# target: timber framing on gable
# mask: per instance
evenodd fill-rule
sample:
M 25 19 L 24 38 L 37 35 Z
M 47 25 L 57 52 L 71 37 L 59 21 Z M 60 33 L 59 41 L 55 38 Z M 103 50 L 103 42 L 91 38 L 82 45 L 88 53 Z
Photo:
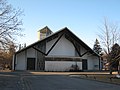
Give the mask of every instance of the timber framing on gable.
M 74 41 L 76 40 L 73 40 L 69 34 L 65 34 L 65 38 L 71 42 L 75 48 L 75 49 L 80 57 L 81 57 L 81 53 L 79 49 L 81 47 Z
M 34 47 L 36 46 L 31 47 L 36 50 L 46 56 L 48 55 L 58 42 L 64 34 L 63 32 L 62 34 L 60 34 L 57 40 L 56 40 L 48 51 L 49 52 L 45 53 L 38 48 Z
M 46 56 L 48 54 L 46 54 L 39 49 L 33 46 L 32 48 L 36 50 Z
M 95 55 L 99 57 L 99 55 L 97 54 L 89 47 L 81 40 L 75 35 L 70 31 L 68 29 L 65 34 L 65 38 L 71 42 L 75 48 L 75 49 L 77 52 L 80 58 L 81 57 L 82 57 L 88 53 L 94 54 Z M 81 50 L 81 46 L 85 48 L 86 49 L 86 53 L 85 51 L 82 55 Z
M 33 48 L 39 52 L 40 52 L 45 55 L 45 56 L 49 54 L 52 49 L 54 48 L 57 43 L 61 38 L 63 35 L 64 34 L 66 39 L 67 39 L 72 43 L 75 48 L 75 49 L 80 57 L 81 57 L 88 53 L 89 51 L 92 55 L 93 54 L 99 57 L 99 55 L 97 54 L 88 46 L 80 39 L 74 34 L 66 27 L 62 29 L 57 32 L 52 34 L 44 39 L 36 42 L 30 45 L 25 48 L 23 48 L 23 49 L 16 52 L 16 54 L 21 52 L 29 48 Z M 56 41 L 51 47 L 48 51 L 47 53 L 46 53 L 42 51 L 36 47 L 35 46 L 40 43 L 44 42 L 48 42 L 56 38 L 57 38 L 58 38 Z M 81 54 L 80 48 L 81 48 L 82 45 L 87 51 L 85 53 Z
M 36 42 L 30 45 L 25 48 L 24 48 L 21 50 L 15 53 L 19 53 L 23 51 L 24 51 L 24 50 L 32 47 L 33 48 L 36 50 L 37 50 L 42 53 L 41 50 L 40 50 L 37 48 L 36 47 L 34 48 L 35 44 L 36 46 L 37 44 L 45 41 L 46 42 L 48 42 L 58 37 L 59 36 L 60 38 L 60 34 L 64 33 L 65 37 L 73 44 L 77 52 L 80 57 L 84 55 L 88 52 L 90 52 L 90 53 L 95 55 L 99 57 L 99 55 L 97 54 L 88 46 L 80 39 L 66 27 L 60 30 L 55 33 L 54 33 L 42 40 Z M 80 46 L 80 45 L 84 47 L 87 51 L 86 53 L 85 51 L 85 53 L 81 55 L 80 48 L 79 50 Z M 56 44 L 53 46 L 52 47 L 51 49 L 53 49 Z M 57 43 L 59 40 L 56 42 Z M 51 51 L 50 49 L 49 52 Z M 44 52 L 43 54 L 45 54 Z
M 73 36 L 71 36 L 67 33 L 66 35 L 65 33 L 65 38 L 71 42 L 75 48 L 75 49 L 80 57 L 82 57 L 90 51 L 87 51 L 82 54 L 81 53 L 81 48 L 80 50 L 81 47 L 79 43 L 74 40 L 75 39 L 71 37 Z
M 55 42 L 51 47 L 46 54 L 47 55 L 48 55 L 58 42 L 64 34 L 65 33 L 62 33 Z

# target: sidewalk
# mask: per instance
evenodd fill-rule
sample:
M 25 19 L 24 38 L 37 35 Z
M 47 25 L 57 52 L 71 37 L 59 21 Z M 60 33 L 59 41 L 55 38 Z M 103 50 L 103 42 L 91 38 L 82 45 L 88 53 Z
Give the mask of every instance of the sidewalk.
M 34 75 L 109 75 L 109 72 L 36 72 L 30 71 L 32 72 L 28 72 Z M 113 74 L 117 74 L 117 72 L 113 72 Z
M 27 74 L 34 75 L 109 75 L 109 74 L 108 70 L 107 72 L 103 71 L 105 72 L 48 72 L 34 71 L 19 71 L 5 70 L 0 70 L 0 73 L 4 72 L 3 73 L 5 72 L 10 73 L 12 73 L 10 72 L 15 73 Z M 118 73 L 116 72 L 111 73 L 114 75 Z

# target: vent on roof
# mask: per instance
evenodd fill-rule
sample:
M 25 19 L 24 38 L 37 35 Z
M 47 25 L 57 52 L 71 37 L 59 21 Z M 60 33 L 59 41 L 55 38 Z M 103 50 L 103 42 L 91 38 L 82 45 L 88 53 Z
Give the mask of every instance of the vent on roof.
M 53 33 L 47 26 L 43 28 L 38 31 L 38 40 L 41 40 L 45 38 L 51 34 Z

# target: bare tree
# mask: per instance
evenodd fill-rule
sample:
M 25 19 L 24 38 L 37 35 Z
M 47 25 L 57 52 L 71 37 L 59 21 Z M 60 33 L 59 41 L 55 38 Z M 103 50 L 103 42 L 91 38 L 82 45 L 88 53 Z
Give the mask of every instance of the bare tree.
M 9 69 L 7 68 L 11 69 L 12 67 L 12 63 L 13 55 L 15 54 L 16 48 L 15 44 L 12 42 L 10 42 L 7 47 L 7 49 L 0 50 L 0 67 L 2 67 L 2 69 L 7 69 L 5 68 Z
M 19 9 L 17 9 L 17 10 L 13 8 L 10 4 L 8 4 L 6 0 L 0 0 L 0 46 L 2 46 L 2 49 L 4 47 L 10 42 L 15 39 L 15 36 L 22 35 L 21 32 L 22 28 L 20 27 L 22 24 L 22 20 L 19 20 L 20 17 L 18 17 L 22 15 L 22 11 Z
M 110 53 L 111 49 L 111 48 L 114 44 L 119 42 L 120 36 L 120 32 L 119 34 L 120 27 L 119 29 L 118 24 L 114 23 L 110 23 L 105 17 L 103 24 L 103 25 L 104 26 L 100 27 L 101 33 L 98 35 L 101 40 L 102 44 L 103 44 L 104 48 L 103 48 L 105 53 L 108 54 Z
M 111 57 L 111 54 L 110 54 L 112 50 L 113 45 L 115 45 L 115 43 L 119 43 L 120 35 L 119 30 L 120 30 L 118 26 L 118 24 L 114 23 L 107 22 L 109 21 L 105 18 L 104 21 L 103 26 L 99 29 L 101 29 L 101 34 L 100 32 L 99 36 L 103 45 L 103 49 L 107 56 L 107 61 L 112 64 L 111 61 L 116 59 L 112 59 Z M 111 64 L 109 70 L 110 68 L 110 75 L 112 72 L 112 66 Z

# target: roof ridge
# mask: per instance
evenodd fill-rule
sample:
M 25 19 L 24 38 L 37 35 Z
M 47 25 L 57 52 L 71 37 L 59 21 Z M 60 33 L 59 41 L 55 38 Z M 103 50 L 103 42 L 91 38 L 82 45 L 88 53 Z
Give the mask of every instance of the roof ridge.
M 43 27 L 42 29 L 38 30 L 38 32 L 42 30 L 47 29 L 51 31 L 51 29 L 47 26 Z

